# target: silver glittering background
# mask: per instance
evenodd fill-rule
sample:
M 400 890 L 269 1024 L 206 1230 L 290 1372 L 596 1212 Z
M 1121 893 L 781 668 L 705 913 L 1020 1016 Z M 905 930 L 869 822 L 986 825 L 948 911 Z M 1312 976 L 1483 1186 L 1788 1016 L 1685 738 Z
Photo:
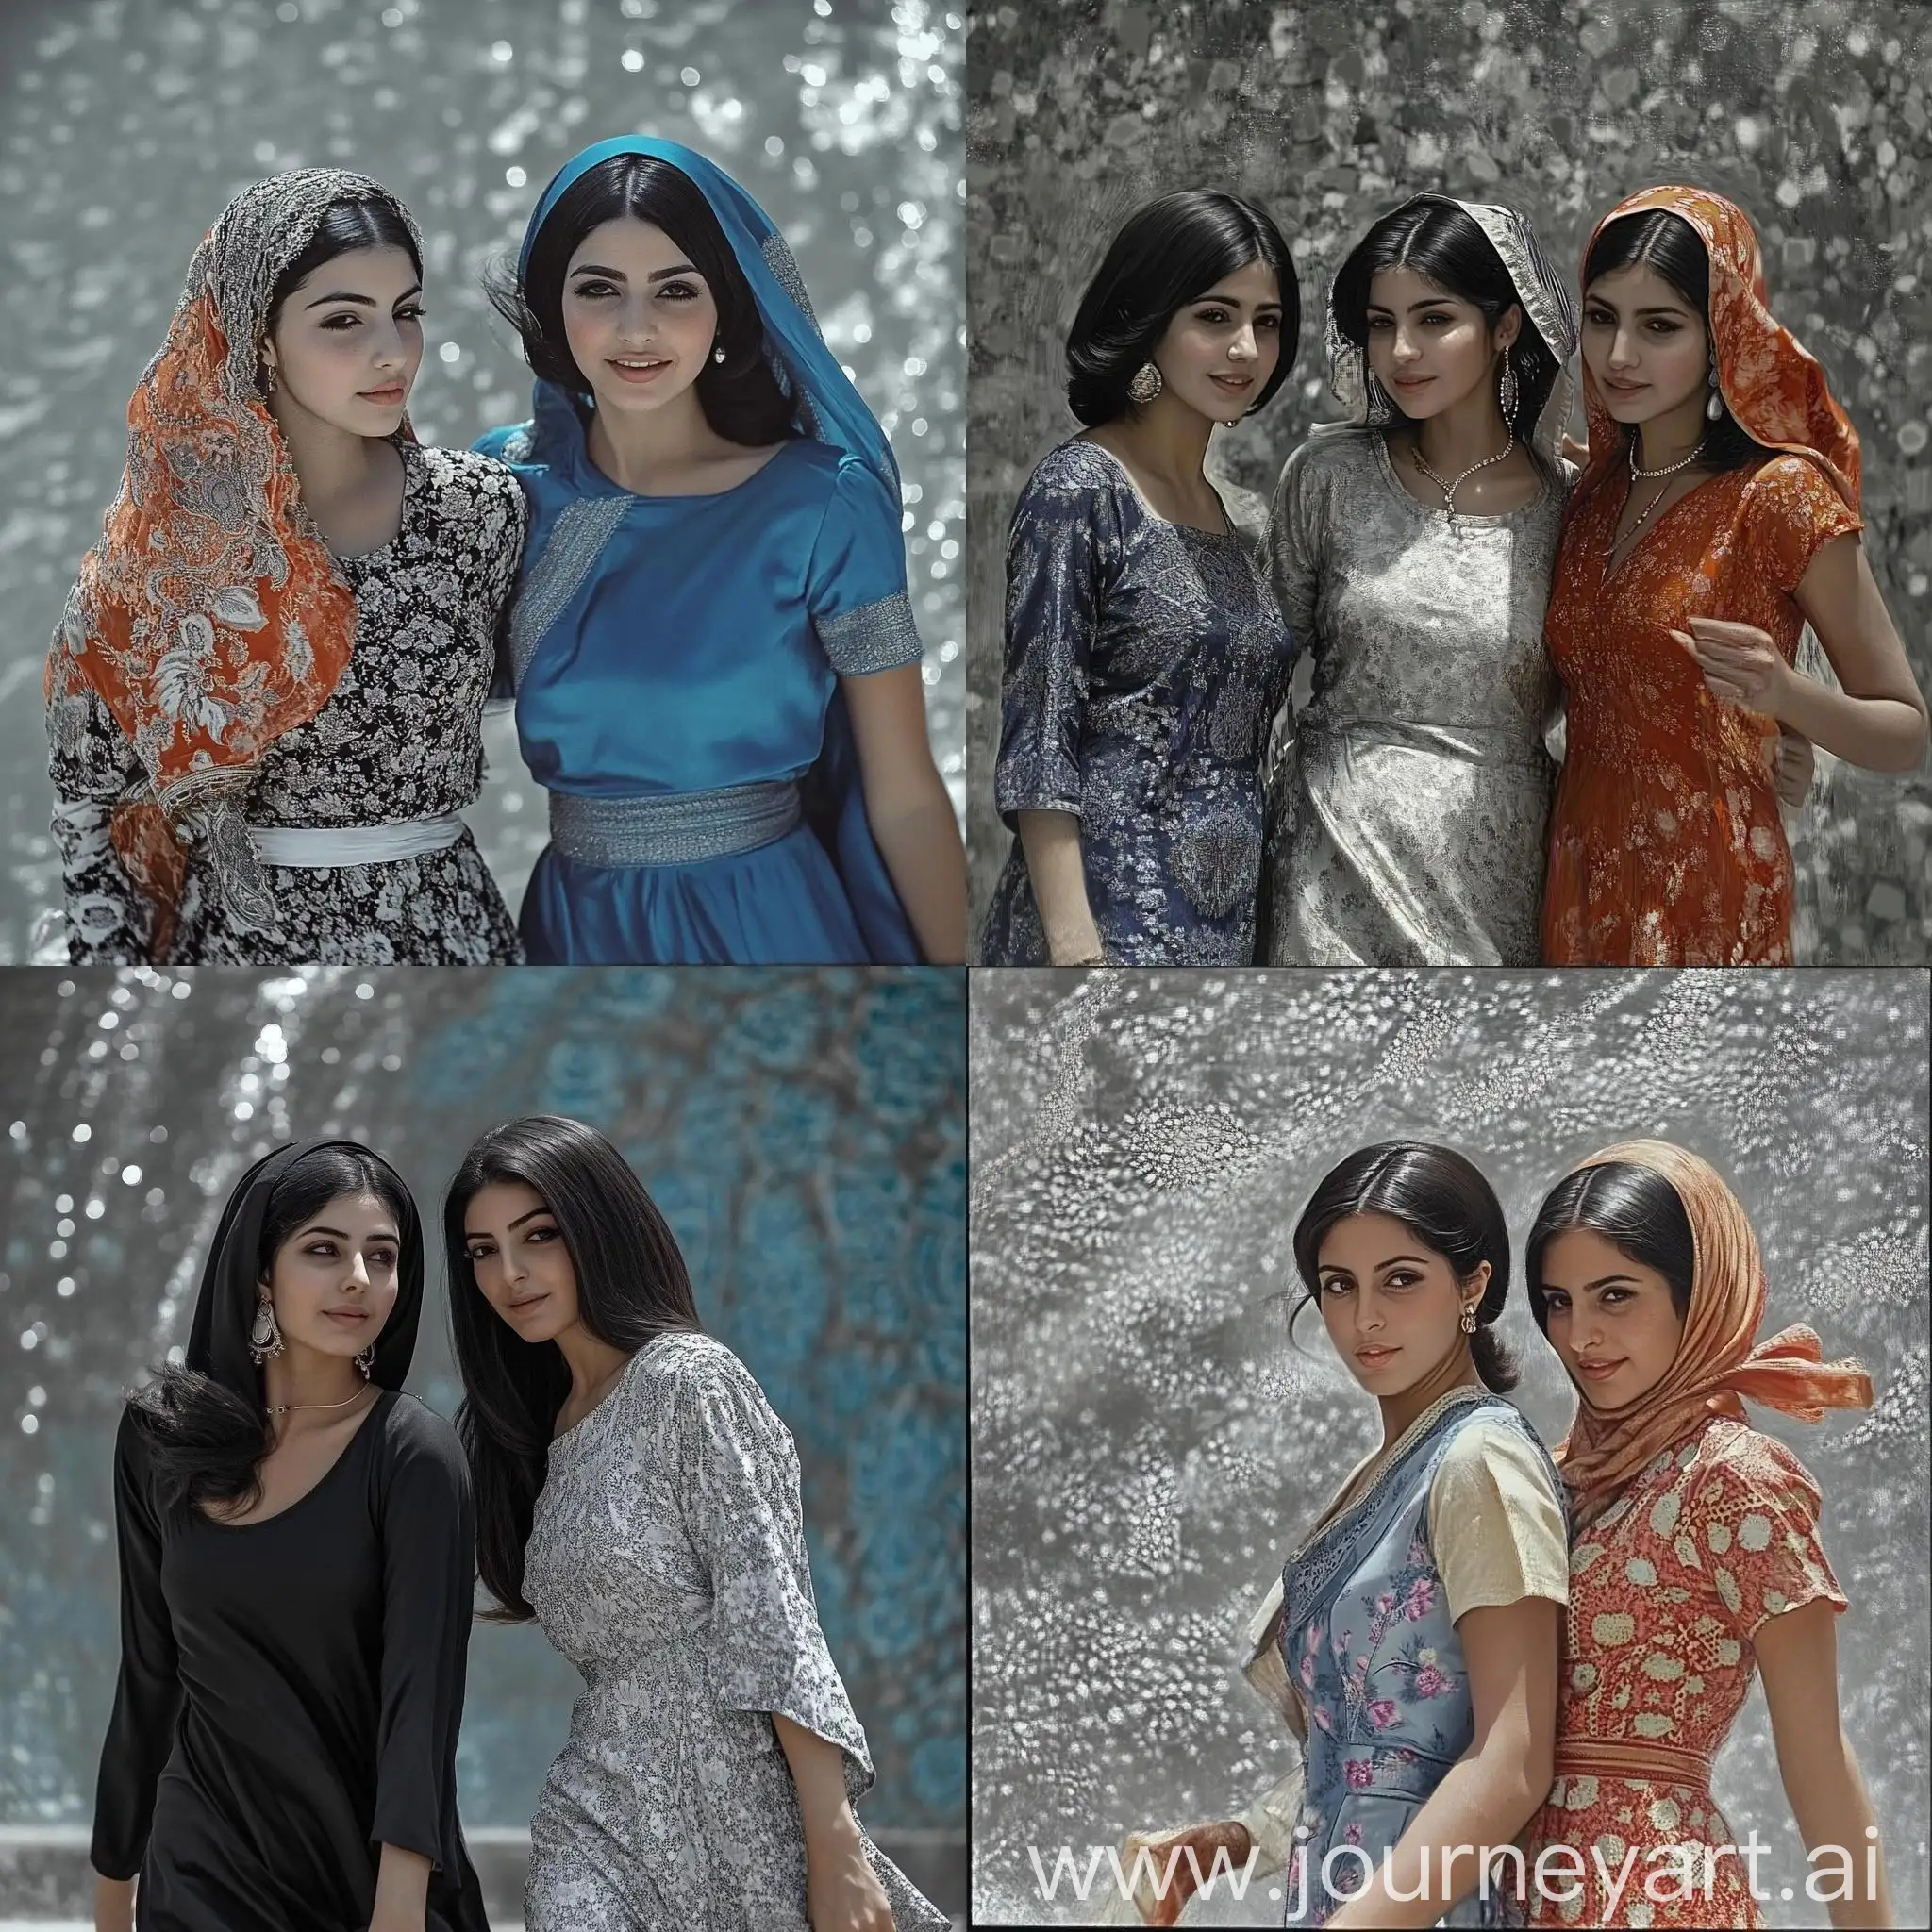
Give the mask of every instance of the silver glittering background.
M 194 244 L 236 191 L 268 173 L 319 163 L 358 167 L 402 195 L 426 234 L 425 353 L 411 414 L 423 441 L 454 445 L 528 413 L 529 374 L 478 286 L 484 265 L 514 251 L 540 190 L 564 159 L 593 140 L 640 129 L 698 147 L 743 182 L 792 243 L 826 338 L 890 433 L 903 475 L 909 586 L 923 640 L 930 741 L 958 808 L 963 808 L 963 14 L 936 0 L 4 0 L 0 13 L 0 960 L 25 958 L 35 913 L 58 902 L 39 681 L 47 642 L 83 551 L 97 537 L 125 459 L 126 398 L 167 328 Z M 544 810 L 506 717 L 486 725 L 491 778 L 468 820 L 512 908 L 543 841 Z
M 1517 1249 L 1546 1190 L 1576 1160 L 1631 1133 L 1671 1138 L 1708 1157 L 1740 1192 L 1762 1243 L 1771 1291 L 1763 1336 L 1800 1319 L 1872 1371 L 1876 1407 L 1808 1425 L 1754 1407 L 1752 1423 L 1791 1446 L 1823 1485 L 1824 1546 L 1852 1602 L 1838 1625 L 1840 1708 L 1877 1809 L 1898 1924 L 1927 1922 L 1927 973 L 1361 974 L 1259 971 L 974 974 L 971 1003 L 973 1773 L 974 1922 L 1090 1924 L 1063 1884 L 1057 1907 L 1040 1902 L 1025 1848 L 1115 1844 L 1125 1831 L 1233 1815 L 1290 1767 L 1292 1741 L 1239 1676 L 1241 1627 L 1293 1541 L 1380 1431 L 1374 1410 L 1307 1316 L 1290 1351 L 1293 1224 L 1318 1178 L 1355 1146 L 1400 1135 L 1444 1141 L 1470 1154 L 1498 1189 Z M 1824 1925 L 1824 1907 L 1777 1899 L 1807 1868 L 1776 1769 L 1761 1690 L 1755 1690 L 1716 1766 L 1715 1790 L 1733 1827 L 1766 1840 L 1767 1924 Z M 1574 1398 L 1513 1281 L 1502 1328 L 1524 1366 L 1515 1398 L 1548 1442 L 1561 1439 Z M 1241 1911 L 1208 1913 L 1201 1924 L 1279 1924 L 1261 1880 Z
M 1418 189 L 1516 205 L 1531 217 L 1556 263 L 1574 270 L 1593 222 L 1625 193 L 1654 182 L 1692 181 L 1735 198 L 1759 229 L 1774 310 L 1820 359 L 1863 441 L 1866 551 L 1923 687 L 1932 688 L 1932 8 L 1919 0 L 1469 0 L 1254 6 L 1243 0 L 1046 0 L 978 8 L 969 15 L 967 250 L 970 329 L 969 841 L 975 912 L 986 904 L 1008 841 L 992 807 L 1006 527 L 1019 491 L 1041 455 L 1079 426 L 1064 408 L 1063 341 L 1081 290 L 1124 214 L 1158 192 L 1222 186 L 1260 201 L 1292 242 L 1304 317 L 1297 371 L 1260 417 L 1217 438 L 1209 467 L 1264 492 L 1311 424 L 1339 415 L 1321 377 L 1320 320 L 1333 272 L 1373 219 Z M 1823 963 L 1922 964 L 1932 958 L 1932 778 L 1865 775 L 1820 755 L 1821 778 L 1794 832 L 1799 958 Z

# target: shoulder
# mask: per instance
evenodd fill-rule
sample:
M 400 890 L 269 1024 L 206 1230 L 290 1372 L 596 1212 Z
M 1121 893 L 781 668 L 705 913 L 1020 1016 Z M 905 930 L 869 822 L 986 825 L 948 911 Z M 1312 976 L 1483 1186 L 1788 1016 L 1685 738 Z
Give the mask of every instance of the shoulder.
M 1474 1412 L 1456 1428 L 1438 1461 L 1433 1482 L 1452 1488 L 1474 1484 L 1515 1491 L 1526 1486 L 1557 1501 L 1557 1484 L 1547 1454 L 1529 1423 L 1512 1408 L 1507 1415 L 1492 1409 Z
M 1857 516 L 1845 504 L 1826 472 L 1819 463 L 1802 455 L 1780 453 L 1752 469 L 1744 468 L 1739 497 L 1740 512 L 1747 516 L 1809 522 L 1820 517 Z
M 436 506 L 446 513 L 459 514 L 491 506 L 520 511 L 524 494 L 515 472 L 506 463 L 475 449 L 418 446 L 414 454 L 425 469 Z
M 515 424 L 500 425 L 485 432 L 472 444 L 472 453 L 514 468 L 543 469 L 544 465 L 532 462 L 536 425 L 533 419 Z
M 762 1392 L 747 1367 L 727 1345 L 707 1332 L 675 1332 L 658 1337 L 635 1357 L 626 1379 L 634 1386 L 673 1387 L 700 1393 L 727 1392 L 763 1402 Z
M 1354 475 L 1376 470 L 1381 430 L 1368 425 L 1349 424 L 1314 425 L 1306 438 L 1290 454 L 1283 466 L 1283 481 L 1294 477 L 1311 480 Z
M 1037 464 L 1021 494 L 1022 504 L 1072 496 L 1114 495 L 1127 487 L 1119 461 L 1090 440 L 1075 437 L 1049 451 Z
M 445 1483 L 454 1490 L 468 1490 L 469 1465 L 454 1424 L 414 1396 L 400 1391 L 379 1421 L 381 1432 L 380 1452 L 390 1474 L 406 1473 L 416 1478 Z
M 1802 1461 L 1787 1445 L 1734 1418 L 1720 1418 L 1703 1432 L 1686 1467 L 1687 1495 L 1700 1504 L 1721 1507 L 1729 1499 L 1742 1498 L 1797 1507 L 1814 1516 L 1820 1505 L 1819 1485 Z

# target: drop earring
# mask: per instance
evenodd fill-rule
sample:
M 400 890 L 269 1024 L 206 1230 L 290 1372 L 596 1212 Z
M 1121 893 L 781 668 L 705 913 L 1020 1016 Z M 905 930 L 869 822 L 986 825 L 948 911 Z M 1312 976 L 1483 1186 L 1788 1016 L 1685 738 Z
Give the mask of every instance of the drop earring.
M 726 359 L 726 351 L 720 341 L 715 343 L 711 356 L 711 359 L 714 364 L 723 366 Z
M 278 1327 L 272 1303 L 266 1296 L 259 1300 L 249 1336 L 251 1357 L 257 1366 L 283 1355 L 285 1345 Z
M 1518 402 L 1518 384 L 1515 367 L 1506 347 L 1502 359 L 1502 371 L 1499 382 L 1498 396 L 1501 412 L 1507 424 L 1512 425 Z
M 1136 372 L 1128 386 L 1128 394 L 1135 403 L 1144 405 L 1153 402 L 1162 391 L 1164 385 L 1159 370 L 1150 359 L 1144 362 Z
M 1704 411 L 1708 422 L 1717 423 L 1724 414 L 1724 405 L 1720 390 L 1718 370 L 1713 352 L 1710 359 L 1707 381 L 1710 392 Z
M 375 1356 L 375 1345 L 374 1341 L 353 1358 L 365 1382 L 369 1379 L 372 1374 Z
M 1465 1335 L 1473 1335 L 1477 1327 L 1475 1304 L 1470 1304 L 1463 1307 L 1459 1324 L 1461 1332 Z
M 1367 399 L 1367 420 L 1370 425 L 1384 425 L 1392 421 L 1395 413 L 1391 400 L 1372 369 L 1366 374 L 1365 388 Z

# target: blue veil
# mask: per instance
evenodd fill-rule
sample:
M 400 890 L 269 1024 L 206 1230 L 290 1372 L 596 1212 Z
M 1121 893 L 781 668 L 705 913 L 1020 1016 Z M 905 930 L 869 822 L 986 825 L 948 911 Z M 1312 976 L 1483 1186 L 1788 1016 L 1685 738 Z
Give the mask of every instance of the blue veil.
M 902 501 L 898 468 L 887 435 L 820 332 L 801 274 L 785 238 L 749 193 L 711 159 L 678 143 L 648 136 L 623 135 L 591 144 L 569 160 L 547 184 L 529 220 L 518 259 L 518 286 L 525 284 L 534 240 L 562 195 L 587 173 L 615 157 L 635 156 L 660 160 L 683 173 L 704 195 L 754 295 L 764 329 L 767 358 L 804 434 L 866 462 L 882 479 L 893 503 Z M 857 752 L 842 693 L 836 690 L 826 718 L 824 751 L 802 787 L 807 817 L 839 866 L 857 922 L 874 963 L 919 963 L 920 950 L 865 819 Z M 575 441 L 583 434 L 574 398 L 558 385 L 541 380 L 534 385 L 530 455 L 536 461 L 552 461 L 562 438 Z

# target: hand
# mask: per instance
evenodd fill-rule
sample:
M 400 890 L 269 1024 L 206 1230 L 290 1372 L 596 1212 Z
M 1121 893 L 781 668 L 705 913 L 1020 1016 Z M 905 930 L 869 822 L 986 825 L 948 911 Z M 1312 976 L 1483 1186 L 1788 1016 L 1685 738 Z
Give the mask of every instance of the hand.
M 1704 671 L 1707 689 L 1716 699 L 1774 719 L 1794 674 L 1767 633 L 1754 626 L 1722 620 L 1690 618 L 1690 635 L 1674 629 L 1669 633 Z
M 96 1874 L 94 1882 L 93 1924 L 96 1932 L 132 1932 L 134 1922 L 135 1881 L 111 1879 Z
M 1805 804 L 1815 772 L 1815 751 L 1810 740 L 1799 734 L 1783 730 L 1774 743 L 1772 755 L 1774 786 L 1780 802 L 1795 807 Z
M 1166 1871 L 1170 1853 L 1174 1853 L 1173 1874 L 1163 1897 L 1157 1895 L 1151 1879 L 1143 1878 L 1134 1896 L 1144 1925 L 1170 1928 L 1177 1924 L 1181 1911 L 1196 1890 L 1195 1866 L 1203 1879 L 1211 1876 L 1216 1850 L 1224 1848 L 1228 1861 L 1237 1871 L 1248 1860 L 1253 1846 L 1246 1826 L 1232 1820 L 1204 1823 L 1163 1833 L 1130 1835 L 1124 1843 L 1122 1855 L 1123 1871 L 1132 1876 L 1136 1849 L 1144 1846 L 1155 1876 Z M 1187 1847 L 1191 1844 L 1195 1856 L 1191 1864 Z
M 812 1932 L 894 1932 L 894 1919 L 885 1891 L 866 1857 L 857 1820 L 847 1806 L 838 1823 L 807 1837 L 808 1921 Z

